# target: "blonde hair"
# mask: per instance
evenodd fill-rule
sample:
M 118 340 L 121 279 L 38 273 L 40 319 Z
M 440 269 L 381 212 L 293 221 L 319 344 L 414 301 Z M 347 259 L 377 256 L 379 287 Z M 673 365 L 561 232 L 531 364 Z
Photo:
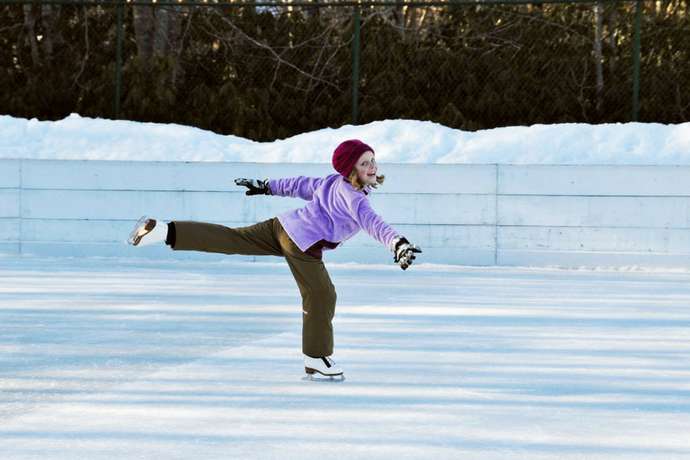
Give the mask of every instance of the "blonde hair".
M 363 190 L 366 186 L 360 182 L 357 173 L 356 169 L 353 169 L 348 178 L 349 183 L 357 190 Z M 369 185 L 374 189 L 383 184 L 385 179 L 385 175 L 376 176 L 376 184 Z

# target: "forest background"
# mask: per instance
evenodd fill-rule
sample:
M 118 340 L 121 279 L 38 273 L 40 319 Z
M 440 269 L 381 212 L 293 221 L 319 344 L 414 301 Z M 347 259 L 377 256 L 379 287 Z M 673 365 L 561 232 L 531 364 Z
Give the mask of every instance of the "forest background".
M 475 130 L 504 126 L 576 122 L 601 123 L 635 121 L 681 123 L 690 119 L 690 18 L 687 0 L 530 3 L 515 2 L 381 3 L 324 2 L 236 3 L 50 0 L 0 0 L 0 114 L 56 121 L 74 112 L 86 117 L 182 124 L 267 142 L 320 128 L 398 118 L 434 121 L 456 129 Z

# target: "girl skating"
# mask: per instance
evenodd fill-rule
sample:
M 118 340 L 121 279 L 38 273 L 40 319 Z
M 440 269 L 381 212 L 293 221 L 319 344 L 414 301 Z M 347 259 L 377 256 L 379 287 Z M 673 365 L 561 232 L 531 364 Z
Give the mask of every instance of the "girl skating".
M 247 196 L 260 194 L 301 198 L 309 202 L 305 206 L 248 227 L 230 228 L 219 225 L 199 222 L 177 221 L 165 223 L 150 217 L 142 217 L 130 234 L 129 243 L 138 246 L 165 242 L 174 250 L 189 250 L 229 254 L 281 256 L 285 258 L 296 281 L 302 297 L 303 315 L 302 346 L 305 370 L 309 374 L 317 373 L 326 376 L 343 376 L 343 371 L 333 360 L 333 335 L 332 320 L 335 312 L 336 292 L 322 259 L 323 251 L 333 249 L 354 236 L 362 229 L 393 252 L 395 261 L 404 270 L 410 265 L 421 250 L 403 237 L 374 212 L 367 197 L 368 193 L 383 182 L 383 176 L 377 176 L 378 170 L 373 149 L 359 140 L 349 140 L 340 144 L 333 153 L 332 164 L 338 173 L 321 178 L 300 177 L 270 180 L 236 179 L 235 184 L 247 187 Z

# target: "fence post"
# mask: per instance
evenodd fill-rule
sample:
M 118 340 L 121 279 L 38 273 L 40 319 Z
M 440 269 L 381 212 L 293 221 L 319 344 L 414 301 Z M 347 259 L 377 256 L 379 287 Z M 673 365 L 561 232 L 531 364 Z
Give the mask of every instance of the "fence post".
M 352 124 L 355 125 L 358 121 L 358 108 L 359 88 L 360 44 L 360 13 L 359 6 L 355 6 L 353 13 L 353 31 L 352 54 Z
M 120 107 L 122 78 L 122 57 L 123 27 L 124 5 L 125 0 L 121 0 L 117 5 L 116 49 L 116 66 L 115 85 L 114 108 L 114 119 L 120 119 Z
M 633 99 L 632 104 L 633 108 L 632 113 L 632 121 L 638 121 L 639 117 L 640 70 L 641 50 L 640 40 L 641 30 L 641 24 L 642 4 L 641 0 L 636 0 L 636 6 L 634 32 L 633 55 Z

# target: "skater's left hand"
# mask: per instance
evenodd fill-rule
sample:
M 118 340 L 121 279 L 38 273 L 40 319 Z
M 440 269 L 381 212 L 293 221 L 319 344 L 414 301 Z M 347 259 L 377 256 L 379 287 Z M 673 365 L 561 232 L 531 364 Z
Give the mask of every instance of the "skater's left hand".
M 405 270 L 412 264 L 415 259 L 415 253 L 421 253 L 422 251 L 418 246 L 411 244 L 405 237 L 398 237 L 394 242 L 394 261 L 400 265 L 401 269 Z

